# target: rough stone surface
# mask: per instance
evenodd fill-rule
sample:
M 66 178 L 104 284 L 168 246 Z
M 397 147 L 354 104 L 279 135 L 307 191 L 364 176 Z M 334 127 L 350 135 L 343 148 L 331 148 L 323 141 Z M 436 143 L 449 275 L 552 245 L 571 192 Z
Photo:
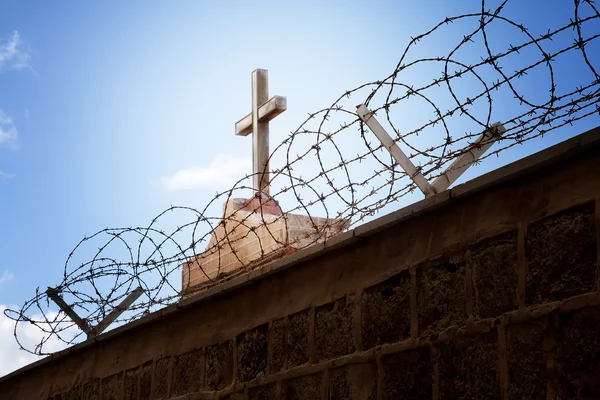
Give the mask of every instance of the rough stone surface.
M 135 400 L 137 396 L 138 387 L 139 369 L 133 369 L 125 372 L 123 386 L 123 395 L 122 400 Z
M 174 369 L 173 374 L 171 396 L 178 396 L 195 392 L 200 390 L 203 385 L 204 371 L 204 353 L 202 349 L 198 349 L 193 351 L 181 354 L 175 357 Z
M 95 379 L 83 385 L 83 399 L 90 400 L 100 400 L 100 379 Z
M 285 321 L 283 318 L 278 320 L 273 321 L 270 328 L 270 373 L 272 374 L 280 371 L 284 369 L 286 355 L 285 332 Z
M 246 400 L 244 393 L 235 393 L 221 397 L 218 398 L 221 400 Z
M 123 379 L 123 373 L 118 373 L 102 379 L 101 385 L 102 385 L 103 400 L 119 400 L 121 399 Z
M 361 298 L 362 342 L 363 349 L 368 349 L 381 344 L 401 341 L 410 337 L 410 303 L 411 279 L 409 270 L 405 270 L 399 274 L 379 284 L 369 288 L 364 291 Z
M 587 309 L 560 318 L 556 342 L 555 359 L 556 367 L 553 373 L 554 379 L 549 380 L 558 397 L 566 399 L 596 399 L 600 397 L 600 309 Z
M 315 343 L 317 360 L 321 361 L 352 353 L 355 349 L 353 338 L 353 315 L 355 306 L 353 297 L 349 296 L 316 308 L 315 317 Z
M 169 385 L 170 371 L 169 371 L 171 360 L 168 356 L 157 361 L 156 360 L 154 379 L 154 391 L 153 395 L 154 399 L 167 399 L 169 395 Z
M 375 363 L 367 363 L 363 364 L 357 364 L 345 366 L 331 371 L 329 377 L 329 391 L 328 400 L 376 400 L 377 392 L 376 393 L 377 383 L 377 369 Z
M 497 348 L 497 332 L 494 330 L 486 334 L 474 337 L 458 338 L 451 342 L 442 343 L 438 348 L 440 400 L 461 399 L 500 399 L 500 388 L 498 379 L 497 368 L 498 353 Z
M 125 372 L 129 370 L 129 387 L 139 387 L 135 399 L 141 398 L 147 360 L 153 360 L 152 397 L 175 400 L 262 397 L 272 394 L 254 386 L 275 384 L 278 397 L 314 399 L 372 397 L 372 364 L 376 364 L 377 399 L 499 398 L 506 400 L 537 398 L 557 400 L 598 398 L 600 347 L 600 295 L 594 291 L 595 276 L 586 279 L 582 251 L 599 232 L 573 240 L 565 240 L 579 232 L 573 226 L 589 226 L 600 217 L 599 210 L 574 213 L 571 207 L 600 199 L 600 128 L 596 129 L 597 146 L 543 169 L 478 188 L 470 184 L 431 198 L 342 236 L 348 243 L 338 239 L 295 254 L 288 259 L 253 267 L 251 282 L 242 275 L 200 294 L 192 304 L 188 300 L 153 314 L 127 327 L 118 328 L 93 341 L 89 341 L 0 379 L 0 398 L 15 400 L 47 400 L 43 396 L 54 396 L 58 399 L 84 398 L 85 384 L 99 376 L 102 380 L 101 391 L 110 399 L 110 384 L 119 400 L 124 400 Z M 373 286 L 402 272 L 406 265 L 411 265 L 411 338 L 420 329 L 436 332 L 422 339 L 388 343 L 359 352 L 321 362 L 316 359 L 316 307 L 348 295 L 360 294 L 352 316 L 353 340 L 362 333 L 362 294 L 371 290 Z M 259 325 L 285 318 L 285 346 L 294 341 L 302 361 L 285 362 L 284 370 L 299 362 L 304 365 L 235 385 L 231 381 L 223 389 L 201 388 L 198 392 L 176 396 L 173 392 L 176 377 L 175 358 L 182 352 L 217 345 L 219 341 L 231 342 L 230 365 L 234 377 L 237 370 L 237 336 Z M 454 300 L 464 296 L 457 308 L 479 317 L 496 313 L 484 309 L 491 303 L 481 296 L 474 298 L 471 288 L 490 278 L 490 287 L 503 289 L 493 295 L 507 300 L 504 277 L 484 267 L 499 260 L 472 251 L 480 245 L 490 252 L 500 234 L 513 231 L 520 220 L 529 223 L 519 240 L 519 267 L 527 267 L 533 254 L 553 260 L 551 252 L 544 253 L 552 221 L 565 224 L 553 232 L 558 238 L 554 245 L 577 260 L 551 279 L 547 269 L 538 269 L 539 287 L 519 269 L 520 294 L 525 295 L 526 284 L 540 296 L 529 309 L 526 297 L 518 299 L 525 308 L 485 322 L 473 318 L 455 330 L 459 323 L 453 321 Z M 437 256 L 463 252 L 465 262 L 454 262 L 454 268 L 446 268 Z M 584 291 L 588 294 L 560 303 L 545 303 L 545 299 L 557 298 Z M 366 379 L 358 379 L 353 371 L 364 368 Z M 475 257 L 479 254 L 482 273 L 478 273 Z M 532 231 L 544 245 L 531 241 Z M 373 313 L 379 313 L 382 306 L 372 306 Z M 504 312 L 508 303 L 504 303 L 496 312 Z M 272 353 L 270 346 L 265 354 L 270 361 Z M 108 376 L 119 373 L 112 384 Z M 545 320 L 545 331 L 536 323 Z M 463 209 L 464 219 L 455 212 Z M 566 287 L 578 290 L 559 292 Z M 557 217 L 571 213 L 569 218 Z M 267 361 L 267 373 L 272 364 Z
M 79 386 L 75 386 L 75 387 L 65 393 L 61 394 L 61 400 L 80 400 L 84 399 L 82 396 L 82 388 Z
M 287 366 L 288 368 L 301 365 L 307 363 L 309 359 L 308 349 L 309 331 L 309 324 L 310 310 L 307 309 L 289 316 L 288 319 L 288 331 L 286 336 L 287 340 L 288 354 Z
M 544 350 L 545 332 L 547 328 L 547 322 L 544 318 L 543 320 L 536 320 L 529 323 L 511 326 L 507 327 L 507 357 L 509 381 L 509 399 L 523 399 L 542 400 L 547 398 L 546 371 L 547 355 Z
M 487 239 L 471 247 L 469 252 L 468 263 L 471 269 L 473 301 L 474 305 L 473 310 L 474 316 L 478 318 L 491 318 L 513 310 L 518 307 L 517 291 L 518 285 L 518 273 L 517 230 L 509 233 Z
M 389 355 L 383 358 L 383 373 L 382 400 L 391 400 L 402 399 L 411 400 L 432 399 L 433 369 L 428 350 L 424 349 L 419 351 L 411 351 L 403 353 Z
M 247 400 L 273 400 L 277 399 L 276 384 L 272 383 L 274 384 L 270 384 L 248 389 L 248 395 Z
M 575 295 L 593 291 L 596 286 L 596 273 L 597 251 L 596 235 L 594 219 L 594 203 L 589 203 L 548 217 L 529 226 L 527 230 L 526 251 L 529 272 L 527 278 L 526 299 L 528 304 L 535 304 L 543 302 L 561 300 Z
M 282 384 L 282 389 L 281 398 L 284 400 L 313 400 L 322 398 L 322 375 L 321 373 L 284 381 Z
M 237 375 L 236 380 L 239 382 L 245 382 L 260 377 L 264 376 L 266 369 L 268 353 L 268 325 L 266 324 L 239 335 L 237 341 Z
M 140 372 L 139 385 L 139 393 L 138 400 L 151 400 L 152 373 L 152 366 L 153 368 L 152 362 L 148 362 L 142 365 Z
M 417 266 L 418 287 L 417 298 L 419 328 L 421 335 L 425 335 L 440 331 L 453 325 L 464 325 L 466 318 L 465 287 L 465 266 L 464 251 L 456 255 L 431 262 L 427 262 Z
M 208 389 L 217 390 L 225 388 L 232 382 L 233 372 L 233 348 L 231 340 L 206 347 L 205 351 L 206 365 L 206 373 L 205 384 Z

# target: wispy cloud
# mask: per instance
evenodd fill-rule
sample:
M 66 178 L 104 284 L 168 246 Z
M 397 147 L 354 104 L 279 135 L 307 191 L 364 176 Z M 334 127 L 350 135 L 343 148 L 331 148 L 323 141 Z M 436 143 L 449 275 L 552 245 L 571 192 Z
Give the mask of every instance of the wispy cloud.
M 30 64 L 31 56 L 28 50 L 23 47 L 25 47 L 18 32 L 15 30 L 8 38 L 0 39 L 0 70 L 16 70 L 29 69 L 35 72 Z
M 252 163 L 251 158 L 247 157 L 237 157 L 226 154 L 219 154 L 215 158 L 208 167 L 195 166 L 187 169 L 178 170 L 173 176 L 162 178 L 162 182 L 165 187 L 170 190 L 210 189 L 226 189 L 230 187 L 245 175 L 251 173 Z
M 14 124 L 13 119 L 6 114 L 1 108 L 0 111 L 0 146 L 5 145 L 12 149 L 18 149 L 18 132 Z
M 9 180 L 14 178 L 17 176 L 14 174 L 6 173 L 2 171 L 0 171 L 0 182 L 3 181 Z
M 6 283 L 10 282 L 14 279 L 14 275 L 10 272 L 5 270 L 3 274 L 0 277 L 0 286 Z
M 60 334 L 67 339 L 75 336 L 79 332 L 70 320 L 66 319 L 64 315 L 52 310 L 48 310 L 43 317 L 40 313 L 29 316 L 32 320 L 39 321 L 49 320 L 50 321 L 66 321 L 53 324 L 41 322 L 39 329 L 36 325 L 30 324 L 20 324 L 17 329 L 17 333 L 21 343 L 25 348 L 32 349 L 44 339 L 44 351 L 53 352 L 64 349 L 67 346 L 59 340 L 55 335 L 48 337 L 47 332 L 54 330 L 67 329 Z M 7 308 L 12 309 L 18 309 L 18 307 L 8 307 L 0 303 L 0 376 L 3 376 L 21 367 L 31 363 L 39 359 L 40 357 L 24 351 L 20 349 L 19 345 L 14 336 L 14 331 L 15 325 L 14 321 L 7 317 L 4 312 Z

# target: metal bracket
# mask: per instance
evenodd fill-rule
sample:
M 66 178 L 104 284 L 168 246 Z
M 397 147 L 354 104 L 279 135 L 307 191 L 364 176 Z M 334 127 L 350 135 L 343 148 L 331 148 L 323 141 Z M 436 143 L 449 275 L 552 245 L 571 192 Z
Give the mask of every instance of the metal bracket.
M 366 105 L 362 104 L 357 107 L 357 113 L 360 119 L 366 124 L 392 156 L 404 170 L 426 197 L 432 196 L 447 189 L 453 183 L 483 154 L 488 150 L 490 146 L 498 140 L 507 131 L 499 121 L 495 123 L 487 130 L 471 145 L 467 151 L 458 158 L 437 178 L 430 184 L 428 180 L 422 175 L 420 171 L 411 161 L 376 119 L 373 112 L 369 111 Z
M 138 299 L 143 292 L 142 288 L 138 287 L 133 291 L 116 307 L 95 327 L 92 328 L 85 319 L 81 318 L 64 300 L 58 293 L 56 289 L 48 287 L 46 293 L 60 308 L 64 312 L 73 320 L 83 332 L 87 335 L 88 339 L 92 338 L 100 334 L 124 312 L 128 308 Z

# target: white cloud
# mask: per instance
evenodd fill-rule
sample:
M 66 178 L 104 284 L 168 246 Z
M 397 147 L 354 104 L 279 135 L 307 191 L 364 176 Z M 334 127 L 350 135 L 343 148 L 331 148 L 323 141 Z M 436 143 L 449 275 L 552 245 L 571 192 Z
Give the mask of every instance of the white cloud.
M 3 313 L 6 308 L 17 309 L 16 307 L 10 307 L 0 304 L 0 376 L 3 376 L 41 358 L 25 351 L 21 350 L 14 336 L 15 323 Z M 27 323 L 21 323 L 17 330 L 19 339 L 24 347 L 34 349 L 47 334 L 34 325 Z M 66 346 L 55 337 L 51 337 L 44 343 L 44 352 L 54 352 L 64 349 Z M 71 335 L 77 332 L 77 328 L 71 327 L 64 332 L 65 336 Z M 51 311 L 46 314 L 50 320 L 58 316 L 57 312 Z M 35 320 L 41 319 L 41 315 L 32 315 L 31 318 Z
M 28 51 L 23 48 L 24 46 L 18 31 L 14 31 L 8 39 L 0 40 L 0 70 L 5 69 L 16 70 L 29 69 L 33 71 L 30 62 L 31 56 Z
M 0 146 L 5 145 L 12 149 L 18 149 L 18 132 L 14 124 L 13 119 L 6 114 L 1 108 L 0 111 Z
M 162 178 L 162 182 L 165 187 L 171 190 L 210 189 L 228 189 L 240 179 L 252 172 L 252 160 L 248 157 L 237 157 L 225 154 L 219 154 L 215 158 L 208 167 L 201 167 L 197 166 L 180 170 L 170 177 Z

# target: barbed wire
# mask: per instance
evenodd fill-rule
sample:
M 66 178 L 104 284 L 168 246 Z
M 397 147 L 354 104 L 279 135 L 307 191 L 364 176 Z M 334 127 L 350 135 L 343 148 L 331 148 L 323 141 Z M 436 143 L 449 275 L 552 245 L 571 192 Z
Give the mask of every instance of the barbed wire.
M 269 164 L 281 166 L 271 170 L 271 196 L 248 197 L 252 175 L 243 176 L 231 189 L 219 193 L 202 209 L 172 206 L 157 216 L 145 227 L 107 228 L 81 240 L 65 261 L 63 278 L 54 290 L 93 330 L 136 288 L 142 288 L 141 297 L 116 319 L 114 326 L 124 324 L 269 261 L 323 241 L 386 210 L 415 191 L 415 183 L 365 125 L 356 110 L 356 104 L 364 104 L 388 126 L 395 143 L 408 151 L 408 155 L 428 181 L 441 176 L 449 164 L 476 147 L 494 140 L 496 148 L 480 157 L 478 162 L 510 148 L 599 113 L 600 78 L 597 65 L 600 24 L 600 15 L 592 0 L 575 0 L 567 23 L 542 27 L 539 34 L 505 16 L 508 0 L 491 11 L 483 0 L 479 11 L 445 19 L 430 30 L 410 40 L 392 73 L 383 80 L 367 83 L 343 93 L 331 106 L 313 113 L 270 153 Z M 37 289 L 34 297 L 17 310 L 5 309 L 5 315 L 15 321 L 14 335 L 22 350 L 43 356 L 86 338 L 74 321 L 54 305 L 46 291 Z M 418 44 L 429 40 L 451 46 L 448 54 L 413 57 Z M 501 136 L 475 141 L 498 120 L 506 130 Z M 99 244 L 90 260 L 79 263 L 76 258 L 85 252 L 84 247 Z M 31 347 L 23 338 L 32 336 L 27 329 L 35 329 L 41 340 Z M 186 221 L 166 230 L 173 221 Z M 224 203 L 223 212 L 211 212 Z

